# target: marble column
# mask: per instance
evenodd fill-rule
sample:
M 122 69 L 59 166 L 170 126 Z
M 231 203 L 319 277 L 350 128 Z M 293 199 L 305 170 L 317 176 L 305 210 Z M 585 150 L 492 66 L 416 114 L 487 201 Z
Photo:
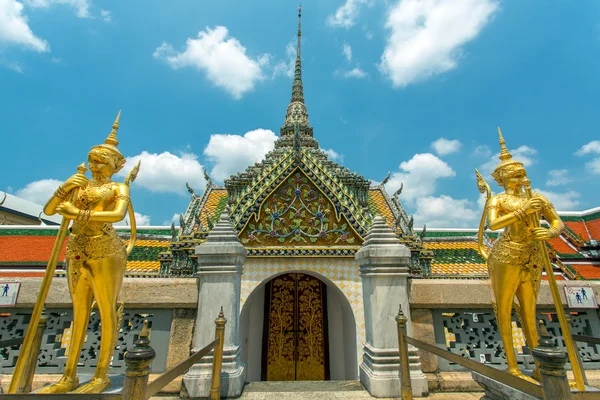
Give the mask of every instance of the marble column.
M 239 329 L 240 302 L 242 266 L 246 257 L 246 252 L 231 224 L 227 213 L 223 212 L 218 222 L 208 236 L 206 242 L 196 247 L 195 253 L 198 258 L 198 284 L 199 288 L 198 309 L 194 332 L 193 352 L 197 351 L 212 341 L 215 336 L 215 321 L 222 305 L 226 320 L 223 359 L 221 378 L 221 397 L 239 397 L 243 390 L 246 374 L 245 366 L 240 360 Z M 208 398 L 211 383 L 212 353 L 203 358 L 200 363 L 193 365 L 184 376 L 183 381 L 184 388 L 190 398 Z
M 410 320 L 410 314 L 408 286 L 409 266 L 411 255 L 410 251 L 405 245 L 401 244 L 394 233 L 380 216 L 376 216 L 361 248 L 355 256 L 360 268 L 363 290 L 366 342 L 363 349 L 363 361 L 360 367 L 360 380 L 373 397 L 400 397 L 399 362 L 397 328 L 395 318 L 400 303 L 408 319 L 407 334 L 412 336 L 412 324 Z M 416 348 L 409 345 L 410 371 L 413 394 L 417 398 L 428 394 L 428 386 L 426 377 L 422 371 Z

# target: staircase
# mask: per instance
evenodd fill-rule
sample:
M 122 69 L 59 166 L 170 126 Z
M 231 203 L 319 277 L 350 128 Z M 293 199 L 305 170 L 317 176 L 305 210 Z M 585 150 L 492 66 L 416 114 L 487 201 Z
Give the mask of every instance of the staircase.
M 283 398 L 293 400 L 307 399 L 330 400 L 345 399 L 349 400 L 368 399 L 372 398 L 363 386 L 359 381 L 297 381 L 271 382 L 251 382 L 246 385 L 240 400 L 258 400 L 279 399 Z

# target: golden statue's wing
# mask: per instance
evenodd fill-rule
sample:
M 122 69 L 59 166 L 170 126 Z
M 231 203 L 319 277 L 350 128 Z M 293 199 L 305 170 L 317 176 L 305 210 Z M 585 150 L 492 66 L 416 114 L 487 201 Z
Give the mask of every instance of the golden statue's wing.
M 125 180 L 125 184 L 130 187 L 130 183 L 134 181 L 135 181 L 139 172 L 141 161 L 142 160 L 139 160 L 135 167 L 130 171 Z
M 126 249 L 127 255 L 129 255 L 133 249 L 135 244 L 136 238 L 136 225 L 135 214 L 133 208 L 131 198 L 128 203 L 128 208 L 129 218 L 131 229 L 131 233 L 129 243 Z M 128 187 L 136 179 L 140 168 L 141 160 L 139 160 L 135 167 L 130 171 L 125 180 L 125 183 Z
M 491 189 L 478 170 L 475 170 L 476 175 L 478 188 L 481 193 L 486 193 L 486 200 L 484 208 L 480 222 L 478 233 L 478 247 L 479 251 L 483 258 L 487 260 L 488 256 L 488 245 L 484 244 L 484 236 L 486 227 L 487 211 L 487 206 L 489 201 L 491 197 Z M 489 243 L 489 239 L 485 241 Z

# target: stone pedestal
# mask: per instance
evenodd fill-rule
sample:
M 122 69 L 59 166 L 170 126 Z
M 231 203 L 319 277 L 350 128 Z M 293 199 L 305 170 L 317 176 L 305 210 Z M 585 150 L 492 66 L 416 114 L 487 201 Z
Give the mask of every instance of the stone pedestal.
M 407 334 L 412 335 L 407 281 L 409 273 L 410 251 L 407 247 L 399 243 L 398 239 L 382 218 L 377 215 L 363 245 L 356 255 L 362 279 L 365 322 L 366 343 L 364 347 L 363 362 L 360 367 L 360 380 L 373 397 L 396 397 L 400 396 L 399 361 L 397 329 L 395 318 L 399 303 L 408 319 Z M 413 395 L 417 397 L 426 396 L 428 392 L 428 385 L 426 377 L 422 371 L 416 347 L 409 346 L 410 370 Z
M 199 293 L 197 315 L 194 332 L 194 353 L 215 339 L 215 321 L 222 305 L 227 323 L 225 329 L 223 360 L 221 378 L 221 397 L 237 397 L 241 395 L 244 386 L 246 373 L 245 366 L 240 360 L 239 328 L 240 301 L 242 266 L 246 257 L 246 250 L 240 242 L 229 220 L 228 216 L 224 211 L 219 221 L 209 234 L 206 242 L 196 247 L 199 267 L 198 277 Z M 211 384 L 212 364 L 212 353 L 203 358 L 200 363 L 193 365 L 183 378 L 184 389 L 190 398 L 208 398 Z

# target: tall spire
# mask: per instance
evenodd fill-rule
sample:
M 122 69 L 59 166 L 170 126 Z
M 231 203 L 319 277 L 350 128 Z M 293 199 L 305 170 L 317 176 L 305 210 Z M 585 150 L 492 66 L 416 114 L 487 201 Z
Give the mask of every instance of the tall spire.
M 276 147 L 285 147 L 292 146 L 293 138 L 297 130 L 301 136 L 302 147 L 319 147 L 313 137 L 313 128 L 310 126 L 308 113 L 304 99 L 302 77 L 301 54 L 301 5 L 298 9 L 297 53 L 296 58 L 291 100 L 287 108 L 285 120 L 283 125 L 280 129 L 281 140 L 276 145 Z
M 293 80 L 292 95 L 291 102 L 299 102 L 304 103 L 303 88 L 302 81 L 301 58 L 301 6 L 299 6 L 298 11 L 298 21 L 297 44 L 297 53 L 295 65 L 294 82 Z

